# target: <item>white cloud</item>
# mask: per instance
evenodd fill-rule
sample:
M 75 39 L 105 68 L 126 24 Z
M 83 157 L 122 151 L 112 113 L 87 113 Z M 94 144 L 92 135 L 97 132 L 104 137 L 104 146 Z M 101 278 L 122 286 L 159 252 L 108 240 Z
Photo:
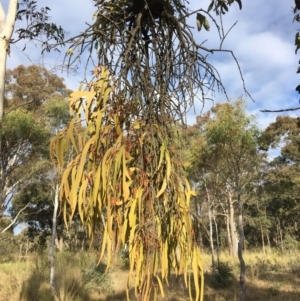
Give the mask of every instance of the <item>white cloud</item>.
M 229 13 L 223 16 L 224 29 L 228 30 L 237 20 L 239 22 L 232 28 L 223 44 L 224 48 L 233 50 L 239 62 L 247 89 L 255 100 L 254 102 L 247 98 L 249 112 L 257 115 L 259 123 L 265 126 L 276 118 L 277 114 L 268 114 L 259 112 L 260 109 L 277 109 L 298 106 L 299 96 L 294 89 L 299 83 L 299 77 L 296 73 L 299 57 L 294 54 L 294 38 L 298 24 L 292 23 L 293 15 L 292 9 L 293 1 L 272 0 L 271 4 L 265 1 L 252 1 L 242 0 L 244 8 L 240 11 L 236 3 L 230 7 Z M 45 0 L 37 2 L 51 8 L 52 21 L 63 26 L 65 30 L 69 32 L 69 36 L 82 32 L 86 27 L 85 22 L 92 23 L 92 16 L 95 10 L 92 0 L 68 0 L 60 1 Z M 229 98 L 234 99 L 245 95 L 237 66 L 230 54 L 215 53 L 214 55 L 209 55 L 209 59 L 219 71 L 226 89 Z M 217 31 L 211 21 L 211 32 L 193 30 L 194 36 L 199 44 L 207 39 L 205 46 L 217 48 L 220 42 Z M 28 65 L 31 63 L 22 51 L 23 43 L 12 46 L 11 56 L 8 60 L 8 67 L 13 68 L 22 63 Z M 66 77 L 66 82 L 72 89 L 76 89 L 82 77 L 84 65 L 79 65 L 79 72 L 76 76 L 70 75 Z M 46 54 L 44 61 L 47 66 L 53 66 L 62 60 L 63 56 L 56 53 Z M 28 45 L 25 52 L 32 60 L 36 60 L 40 54 L 40 49 L 32 45 Z M 190 0 L 190 10 L 208 7 L 210 0 L 203 0 L 200 5 L 198 0 Z M 202 107 L 198 101 L 195 105 L 196 114 L 191 110 L 188 116 L 189 120 L 195 120 L 195 115 L 200 113 Z M 226 101 L 224 94 L 216 93 L 215 101 Z M 191 26 L 196 27 L 195 15 L 188 20 Z M 7 6 L 8 0 L 3 1 L 5 9 Z M 211 103 L 207 102 L 205 109 L 209 108 Z
M 299 78 L 296 74 L 299 57 L 295 56 L 294 41 L 297 25 L 292 23 L 293 15 L 291 7 L 295 3 L 278 0 L 272 0 L 272 5 L 261 1 L 244 1 L 241 12 L 236 3 L 223 18 L 224 29 L 228 30 L 237 20 L 238 22 L 230 31 L 223 44 L 223 48 L 233 50 L 241 68 L 247 89 L 255 100 L 254 102 L 247 98 L 249 113 L 257 113 L 258 122 L 264 126 L 270 121 L 275 121 L 277 113 L 267 114 L 258 111 L 262 109 L 279 109 L 299 106 L 298 97 L 295 88 L 299 83 Z M 235 62 L 228 54 L 215 53 L 209 56 L 210 62 L 218 69 L 230 99 L 235 99 L 241 96 L 245 97 L 242 80 Z M 218 34 L 211 21 L 211 32 L 195 32 L 196 40 L 207 39 L 205 46 L 216 48 L 219 43 Z M 225 95 L 218 93 L 215 98 L 216 102 L 225 100 Z M 199 8 L 198 1 L 192 1 L 193 9 Z M 208 7 L 210 0 L 201 2 L 202 7 Z M 196 104 L 196 109 L 200 113 L 201 106 Z M 192 17 L 190 21 L 194 26 Z

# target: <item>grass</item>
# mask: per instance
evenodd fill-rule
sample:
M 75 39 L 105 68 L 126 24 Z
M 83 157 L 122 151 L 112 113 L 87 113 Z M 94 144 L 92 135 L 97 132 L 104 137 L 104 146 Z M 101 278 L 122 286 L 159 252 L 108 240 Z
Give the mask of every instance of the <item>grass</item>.
M 0 264 L 0 301 L 102 301 L 119 301 L 126 300 L 127 266 L 119 257 L 107 274 L 103 274 L 105 266 L 95 267 L 96 258 L 97 254 L 89 253 L 56 253 L 56 287 L 58 299 L 54 300 L 49 287 L 49 263 L 47 254 L 39 255 L 33 253 L 26 263 L 18 261 Z M 253 300 L 262 301 L 291 301 L 300 300 L 300 255 L 294 254 L 283 255 L 278 253 L 269 254 L 265 256 L 257 252 L 246 252 L 244 257 L 247 267 L 246 275 L 247 287 L 247 301 Z M 222 282 L 219 287 L 215 282 L 221 280 L 213 273 L 217 273 L 211 267 L 211 258 L 209 254 L 203 254 L 203 260 L 205 268 L 205 294 L 204 301 L 233 301 L 238 300 L 240 290 L 239 281 L 239 263 L 237 258 L 231 258 L 222 253 L 220 260 L 225 268 L 220 270 L 220 275 L 234 275 L 230 282 Z M 166 298 L 158 300 L 175 301 L 188 300 L 188 293 L 181 279 L 179 280 L 172 276 L 170 280 L 170 286 L 165 288 Z M 132 289 L 131 296 L 135 295 Z
M 293 301 L 300 300 L 300 257 L 297 253 L 284 255 L 279 253 L 275 253 L 266 255 L 256 252 L 246 253 L 243 255 L 246 263 L 246 269 L 247 301 L 253 300 L 262 301 Z M 233 259 L 229 258 L 222 254 L 221 259 L 224 262 L 228 261 L 232 268 L 235 280 L 228 288 L 216 290 L 212 288 L 211 281 L 211 268 L 206 263 L 206 280 L 205 301 L 221 301 L 238 300 L 240 291 L 239 278 L 239 263 L 237 258 Z M 205 263 L 210 262 L 210 256 L 204 254 L 203 259 Z

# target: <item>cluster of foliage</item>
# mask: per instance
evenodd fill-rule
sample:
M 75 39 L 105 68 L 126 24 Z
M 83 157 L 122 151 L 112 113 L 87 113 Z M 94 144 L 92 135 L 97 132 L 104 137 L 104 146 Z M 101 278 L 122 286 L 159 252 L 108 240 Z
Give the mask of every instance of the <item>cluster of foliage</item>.
M 243 229 L 246 239 L 246 247 L 251 248 L 261 248 L 265 252 L 270 251 L 274 247 L 281 251 L 288 250 L 293 251 L 299 248 L 298 210 L 299 204 L 299 128 L 299 119 L 286 116 L 280 116 L 263 131 L 259 131 L 252 116 L 246 116 L 243 102 L 239 101 L 233 103 L 219 104 L 206 114 L 198 118 L 197 124 L 187 129 L 186 134 L 190 148 L 187 156 L 192 156 L 192 163 L 188 170 L 189 179 L 197 191 L 197 196 L 194 200 L 194 214 L 201 218 L 197 218 L 199 231 L 198 242 L 211 250 L 214 256 L 217 247 L 218 252 L 228 249 L 230 254 L 237 255 L 237 238 L 241 239 L 241 234 L 237 232 L 235 225 L 239 226 L 240 202 L 243 206 Z M 266 161 L 266 151 L 275 149 L 279 150 L 281 155 Z
M 64 168 L 64 154 L 69 151 L 70 145 L 75 150 L 62 176 L 61 198 L 63 202 L 65 220 L 69 214 L 71 220 L 77 210 L 83 223 L 88 227 L 90 238 L 93 238 L 94 230 L 105 219 L 102 249 L 99 261 L 101 261 L 106 251 L 108 267 L 114 250 L 118 250 L 120 243 L 129 245 L 130 278 L 134 272 L 136 280 L 135 284 L 136 294 L 148 299 L 152 292 L 156 297 L 158 289 L 164 295 L 162 280 L 167 280 L 173 268 L 177 274 L 184 273 L 187 283 L 191 287 L 191 277 L 188 277 L 190 265 L 193 272 L 193 284 L 196 290 L 196 300 L 200 300 L 203 289 L 203 269 L 199 249 L 193 237 L 192 222 L 189 213 L 189 202 L 193 193 L 187 180 L 180 173 L 180 164 L 176 160 L 175 150 L 171 146 L 170 139 L 176 137 L 167 132 L 159 123 L 149 125 L 137 115 L 139 104 L 130 103 L 118 93 L 119 89 L 109 71 L 103 67 L 95 70 L 99 79 L 88 86 L 88 91 L 77 91 L 71 95 L 70 106 L 73 117 L 69 126 L 52 140 L 51 147 L 53 158 Z M 157 282 L 157 286 L 150 283 Z M 179 250 L 180 256 L 176 255 Z
M 32 238 L 41 233 L 49 235 L 52 223 L 51 218 L 53 210 L 53 194 L 50 186 L 55 177 L 49 155 L 49 140 L 53 132 L 58 130 L 68 119 L 68 104 L 64 99 L 70 92 L 65 86 L 62 79 L 41 67 L 35 66 L 24 67 L 22 65 L 13 70 L 7 70 L 5 98 L 5 112 L 1 132 L 0 177 L 1 196 L 0 201 L 1 216 L 9 211 L 13 219 L 22 211 L 15 224 L 26 222 L 29 226 L 29 233 Z
M 231 285 L 232 281 L 233 283 L 234 275 L 232 269 L 229 265 L 228 262 L 219 262 L 215 268 L 212 275 L 211 283 L 214 288 L 225 288 Z

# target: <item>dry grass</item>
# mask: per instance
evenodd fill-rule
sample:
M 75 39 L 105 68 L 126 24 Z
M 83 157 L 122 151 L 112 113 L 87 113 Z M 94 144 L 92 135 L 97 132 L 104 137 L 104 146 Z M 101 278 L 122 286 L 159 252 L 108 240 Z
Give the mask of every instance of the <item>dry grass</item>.
M 0 301 L 18 300 L 19 295 L 18 295 L 21 289 L 23 281 L 27 279 L 28 275 L 28 271 L 31 265 L 31 262 L 11 262 L 5 263 L 0 264 Z
M 300 300 L 300 255 L 296 254 L 285 254 L 285 255 L 273 253 L 273 254 L 264 255 L 260 253 L 252 252 L 244 255 L 247 268 L 246 272 L 247 290 L 247 301 L 295 301 Z M 222 254 L 221 259 L 223 261 L 228 261 L 234 273 L 235 279 L 234 283 L 226 289 L 220 290 L 216 290 L 211 287 L 210 276 L 211 278 L 210 260 L 210 256 L 204 254 L 203 259 L 206 264 L 206 272 L 205 301 L 233 301 L 238 300 L 240 291 L 239 280 L 239 263 L 237 258 L 233 259 Z
M 56 277 L 56 282 L 59 300 L 64 301 L 119 301 L 126 300 L 127 271 L 122 260 L 116 259 L 107 276 L 92 270 L 96 259 L 94 255 L 85 253 L 76 255 L 64 253 L 57 254 Z M 300 255 L 294 254 L 283 255 L 277 254 L 263 255 L 259 253 L 245 253 L 245 259 L 247 266 L 247 301 L 295 301 L 300 300 Z M 5 263 L 0 265 L 0 301 L 53 301 L 49 287 L 49 263 L 46 254 L 42 256 L 34 256 L 26 262 Z M 215 289 L 212 284 L 211 257 L 207 254 L 203 254 L 203 260 L 205 267 L 205 301 L 233 301 L 238 300 L 240 289 L 238 281 L 239 275 L 239 261 L 222 254 L 220 259 L 231 267 L 234 277 L 233 282 L 225 289 Z M 188 293 L 181 280 L 171 277 L 169 286 L 165 288 L 166 298 L 158 300 L 175 301 L 181 301 L 188 300 Z M 91 290 L 83 278 L 83 271 L 98 279 L 98 288 Z M 134 296 L 133 289 L 130 294 Z

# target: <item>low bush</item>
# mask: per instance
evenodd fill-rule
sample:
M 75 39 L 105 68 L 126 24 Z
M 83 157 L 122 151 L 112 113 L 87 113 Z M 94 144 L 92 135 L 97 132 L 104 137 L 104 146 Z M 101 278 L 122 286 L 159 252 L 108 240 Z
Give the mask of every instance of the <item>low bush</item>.
M 229 266 L 228 262 L 219 262 L 215 268 L 213 270 L 212 274 L 211 283 L 214 288 L 225 288 L 231 285 L 233 281 L 234 277 L 232 268 Z
M 112 280 L 109 274 L 105 273 L 105 268 L 107 267 L 103 264 L 99 264 L 98 266 L 95 266 L 95 264 L 91 264 L 87 269 L 83 270 L 82 274 L 84 283 L 87 290 L 101 294 L 102 293 L 111 293 L 114 291 L 112 285 Z

